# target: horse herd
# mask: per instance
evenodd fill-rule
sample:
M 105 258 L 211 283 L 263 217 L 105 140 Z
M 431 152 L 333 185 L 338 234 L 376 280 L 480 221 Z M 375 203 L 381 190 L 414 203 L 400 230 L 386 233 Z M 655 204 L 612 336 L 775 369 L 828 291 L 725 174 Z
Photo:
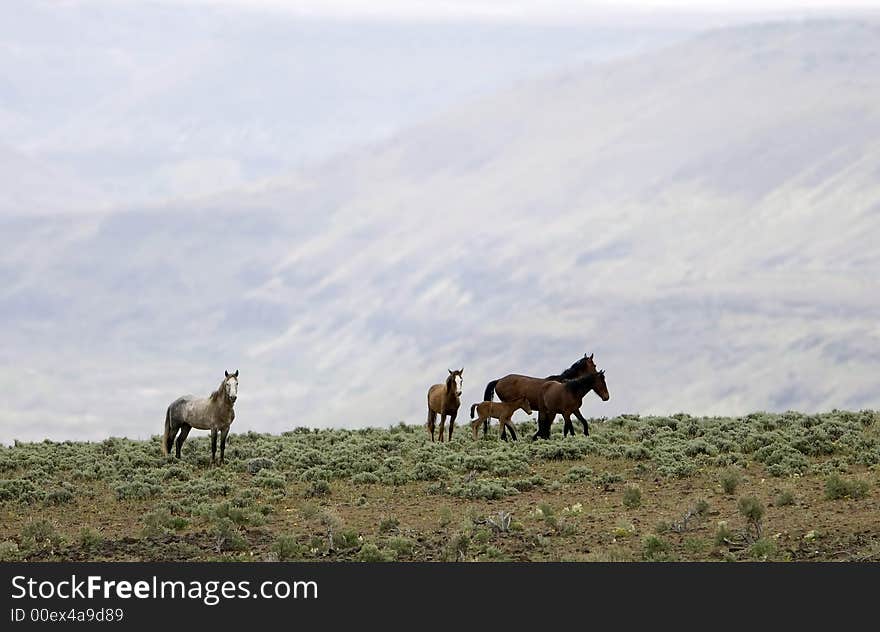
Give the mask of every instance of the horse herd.
M 592 390 L 605 402 L 609 399 L 604 370 L 597 370 L 592 354 L 585 355 L 560 374 L 540 378 L 516 374 L 511 374 L 488 383 L 485 390 L 483 402 L 473 404 L 470 409 L 471 417 L 478 416 L 470 421 L 474 440 L 481 423 L 486 436 L 490 417 L 499 419 L 502 439 L 507 440 L 507 429 L 514 440 L 518 439 L 511 418 L 513 413 L 520 409 L 529 414 L 538 411 L 538 429 L 532 439 L 549 438 L 551 425 L 557 414 L 562 416 L 565 423 L 562 435 L 575 434 L 571 418 L 572 414 L 583 424 L 584 434 L 589 435 L 589 424 L 580 411 L 584 396 Z M 428 406 L 427 427 L 431 440 L 435 441 L 436 419 L 440 416 L 439 441 L 443 443 L 446 421 L 449 416 L 448 438 L 451 442 L 456 417 L 461 403 L 463 369 L 451 370 L 444 383 L 432 385 L 428 392 Z M 493 401 L 495 393 L 500 398 L 500 404 Z
M 474 440 L 482 423 L 484 437 L 488 431 L 489 419 L 496 418 L 500 421 L 501 438 L 506 440 L 508 429 L 513 440 L 518 439 L 511 417 L 520 408 L 528 414 L 538 411 L 538 430 L 532 439 L 549 438 L 551 425 L 557 415 L 562 415 L 565 423 L 563 435 L 574 434 L 571 416 L 575 416 L 583 425 L 585 435 L 589 435 L 588 423 L 579 410 L 585 395 L 592 390 L 604 401 L 609 400 L 604 371 L 597 370 L 592 355 L 586 355 L 560 374 L 541 378 L 512 374 L 490 382 L 485 389 L 484 401 L 471 405 L 471 425 Z M 239 371 L 231 373 L 225 370 L 225 376 L 219 387 L 204 399 L 189 395 L 177 398 L 167 407 L 162 445 L 163 453 L 167 455 L 175 448 L 175 456 L 180 459 L 182 446 L 192 428 L 211 431 L 211 463 L 216 464 L 218 436 L 220 440 L 220 465 L 224 463 L 226 441 L 230 426 L 235 417 L 234 404 L 237 398 Z M 454 424 L 461 401 L 464 368 L 450 371 L 444 383 L 431 386 L 427 395 L 428 407 L 427 430 L 435 442 L 436 420 L 440 416 L 439 441 L 443 443 L 447 416 L 449 420 L 448 439 L 452 439 Z M 496 393 L 501 401 L 493 402 Z

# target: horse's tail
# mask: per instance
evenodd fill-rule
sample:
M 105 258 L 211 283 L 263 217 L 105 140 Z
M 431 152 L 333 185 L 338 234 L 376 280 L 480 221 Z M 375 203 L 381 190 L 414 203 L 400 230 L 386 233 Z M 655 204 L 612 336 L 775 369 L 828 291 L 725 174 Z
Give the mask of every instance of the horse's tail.
M 484 395 L 484 401 L 493 401 L 494 395 L 494 390 L 499 380 L 495 380 L 488 383 Z
M 470 409 L 470 418 L 473 419 L 475 415 L 475 408 L 476 408 L 478 404 L 477 403 L 473 403 Z
M 171 406 L 169 406 L 166 412 L 165 425 L 163 438 L 162 443 L 163 454 L 167 456 L 169 453 L 169 442 L 171 431 L 171 425 L 170 414 Z

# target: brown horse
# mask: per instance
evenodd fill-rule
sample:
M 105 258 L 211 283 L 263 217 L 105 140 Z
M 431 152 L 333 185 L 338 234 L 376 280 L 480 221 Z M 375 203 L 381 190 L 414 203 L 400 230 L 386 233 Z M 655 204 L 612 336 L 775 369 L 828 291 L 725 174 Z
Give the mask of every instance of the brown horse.
M 527 414 L 531 415 L 533 411 L 530 406 L 528 398 L 524 396 L 514 401 L 497 403 L 489 401 L 485 401 L 481 403 L 476 403 L 471 406 L 471 417 L 474 417 L 475 411 L 479 416 L 471 421 L 473 434 L 473 438 L 477 440 L 477 431 L 480 424 L 488 424 L 489 418 L 495 418 L 499 420 L 501 428 L 509 427 L 513 441 L 517 439 L 515 428 L 511 420 L 513 414 L 516 410 L 521 409 Z
M 225 370 L 225 377 L 218 388 L 206 398 L 197 398 L 191 395 L 180 397 L 169 405 L 166 412 L 165 429 L 162 446 L 164 454 L 169 454 L 175 442 L 175 435 L 180 432 L 176 440 L 176 457 L 181 458 L 181 447 L 192 428 L 211 431 L 212 465 L 216 462 L 217 437 L 219 432 L 221 438 L 220 453 L 220 464 L 224 464 L 226 438 L 231 424 L 235 417 L 233 407 L 237 397 L 239 371 L 237 370 L 231 374 Z
M 572 414 L 582 422 L 585 436 L 589 436 L 589 429 L 587 421 L 582 415 L 580 411 L 584 396 L 593 389 L 603 401 L 608 401 L 609 395 L 605 379 L 605 373 L 603 369 L 597 373 L 580 378 L 563 382 L 547 381 L 542 388 L 543 409 L 548 414 L 551 424 L 557 414 L 561 414 L 565 422 L 563 435 L 574 434 L 571 418 Z
M 538 429 L 533 438 L 549 438 L 553 417 L 548 417 L 543 411 L 542 388 L 547 381 L 561 381 L 578 378 L 593 374 L 597 371 L 592 354 L 586 355 L 577 361 L 559 375 L 552 375 L 545 378 L 539 378 L 516 374 L 511 374 L 489 383 L 486 388 L 484 395 L 484 401 L 492 401 L 495 392 L 502 402 L 512 401 L 523 396 L 528 397 L 531 407 L 538 412 Z M 506 439 L 505 427 L 502 426 L 501 438 Z M 484 425 L 484 436 L 488 430 L 488 420 Z
M 428 408 L 427 426 L 433 443 L 437 414 L 441 415 L 439 431 L 439 441 L 443 443 L 446 417 L 450 416 L 448 437 L 451 442 L 454 424 L 461 401 L 463 368 L 458 370 L 449 370 L 449 375 L 444 384 L 435 384 L 430 387 L 427 398 Z

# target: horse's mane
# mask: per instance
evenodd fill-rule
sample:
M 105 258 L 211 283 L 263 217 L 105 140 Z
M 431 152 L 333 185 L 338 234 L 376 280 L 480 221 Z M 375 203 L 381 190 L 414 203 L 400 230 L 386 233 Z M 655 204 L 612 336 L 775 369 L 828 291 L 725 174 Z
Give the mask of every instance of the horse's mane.
M 598 373 L 587 375 L 580 378 L 563 381 L 564 386 L 570 391 L 577 392 L 579 388 L 583 387 L 588 383 L 596 383 L 602 374 Z
M 226 399 L 224 396 L 224 385 L 228 378 L 224 378 L 224 379 L 217 388 L 209 395 L 208 399 L 214 402 L 218 402 L 221 404 L 226 404 Z
M 550 376 L 545 379 L 552 379 L 558 381 L 563 381 L 577 378 L 577 374 L 582 366 L 586 361 L 586 357 L 580 359 L 559 375 Z
M 209 399 L 213 401 L 222 400 L 222 394 L 224 381 L 209 395 Z

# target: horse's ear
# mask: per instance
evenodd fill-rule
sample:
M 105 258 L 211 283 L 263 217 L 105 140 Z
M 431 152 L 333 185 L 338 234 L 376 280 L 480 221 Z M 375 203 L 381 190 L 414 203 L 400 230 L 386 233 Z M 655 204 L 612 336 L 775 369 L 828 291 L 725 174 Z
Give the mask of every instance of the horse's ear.
M 593 360 L 593 355 L 595 354 L 591 353 L 588 359 Z
M 464 367 L 462 367 L 459 372 L 460 375 L 463 374 L 464 369 L 462 368 Z
M 230 377 L 229 376 L 228 370 L 227 372 L 225 369 L 224 373 L 226 378 Z
M 452 375 L 453 375 L 454 372 L 450 369 L 448 369 L 449 374 Z
M 239 370 L 236 370 L 233 375 L 236 378 L 238 378 L 239 374 Z

